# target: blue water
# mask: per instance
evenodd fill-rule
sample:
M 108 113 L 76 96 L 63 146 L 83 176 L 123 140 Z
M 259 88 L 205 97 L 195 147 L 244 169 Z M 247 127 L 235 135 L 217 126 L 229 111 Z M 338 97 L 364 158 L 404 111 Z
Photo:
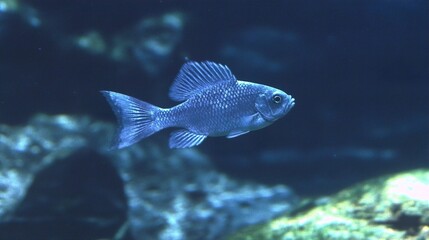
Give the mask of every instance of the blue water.
M 270 186 L 279 184 L 290 187 L 298 196 L 317 196 L 332 193 L 363 180 L 388 173 L 429 166 L 429 1 L 370 0 L 358 1 L 314 1 L 152 1 L 51 1 L 27 0 L 14 7 L 14 1 L 0 0 L 0 123 L 11 126 L 26 125 L 30 118 L 39 113 L 51 114 L 86 115 L 94 119 L 114 123 L 115 118 L 99 91 L 110 90 L 127 94 L 163 107 L 170 107 L 177 104 L 168 98 L 168 90 L 183 63 L 189 60 L 201 61 L 208 60 L 228 65 L 238 79 L 266 84 L 283 90 L 296 98 L 296 105 L 288 115 L 271 126 L 233 139 L 209 138 L 197 150 L 209 158 L 217 171 L 239 181 L 248 181 Z M 37 239 L 39 229 L 50 225 L 50 221 L 38 221 L 37 226 L 25 221 L 26 216 L 38 215 L 29 199 L 17 211 L 20 220 L 0 224 L 0 240 L 7 232 L 9 239 L 30 239 L 21 231 L 30 226 Z M 66 219 L 60 225 L 55 239 L 67 239 L 67 231 L 83 231 L 89 233 L 80 235 L 81 240 L 112 236 L 113 231 L 89 224 L 74 224 Z M 125 218 L 125 197 L 119 179 L 117 175 L 107 195 L 119 200 L 121 207 L 107 204 L 103 209 L 115 209 L 106 215 L 118 214 Z M 77 185 L 91 184 L 75 192 L 76 196 L 85 196 L 83 209 L 97 202 L 97 198 L 89 193 L 99 185 L 110 186 L 82 177 Z M 164 131 L 144 141 L 159 146 L 167 146 L 170 131 Z M 49 189 L 35 187 L 27 196 L 50 196 Z M 44 204 L 44 219 L 54 219 L 59 214 Z M 115 170 L 103 166 L 91 172 L 101 177 Z M 80 154 L 85 160 L 96 159 L 102 165 L 102 157 L 88 153 Z M 75 208 L 63 213 L 69 217 L 80 210 L 78 202 Z M 83 216 L 100 214 L 96 211 L 82 210 Z M 59 176 L 48 172 L 46 179 L 54 179 Z M 47 181 L 42 176 L 35 184 L 43 184 Z M 64 186 L 75 186 L 65 178 Z M 114 225 L 118 227 L 121 220 L 116 219 Z

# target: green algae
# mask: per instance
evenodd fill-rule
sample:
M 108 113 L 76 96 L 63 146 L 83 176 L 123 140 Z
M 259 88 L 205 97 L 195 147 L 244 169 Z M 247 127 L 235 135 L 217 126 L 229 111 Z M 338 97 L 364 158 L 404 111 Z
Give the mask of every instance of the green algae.
M 237 233 L 230 236 L 228 240 L 254 240 L 277 239 L 287 240 L 314 239 L 412 239 L 429 239 L 429 169 L 421 169 L 408 172 L 386 176 L 364 182 L 351 187 L 331 196 L 325 204 L 317 206 L 307 211 L 291 216 L 285 216 L 274 220 L 268 223 L 241 230 Z

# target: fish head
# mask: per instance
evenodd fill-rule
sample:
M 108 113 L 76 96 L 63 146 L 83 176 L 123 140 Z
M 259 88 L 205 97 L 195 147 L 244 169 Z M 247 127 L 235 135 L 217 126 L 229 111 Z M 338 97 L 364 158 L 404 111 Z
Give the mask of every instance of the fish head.
M 255 104 L 256 109 L 266 121 L 273 122 L 287 114 L 290 110 L 295 104 L 295 99 L 291 96 L 280 90 L 272 87 L 264 86 L 263 91 L 257 96 Z

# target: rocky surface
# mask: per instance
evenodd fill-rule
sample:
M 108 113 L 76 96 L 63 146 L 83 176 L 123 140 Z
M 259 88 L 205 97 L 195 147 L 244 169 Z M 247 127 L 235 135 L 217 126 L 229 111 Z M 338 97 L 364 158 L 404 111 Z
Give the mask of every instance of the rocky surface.
M 58 116 L 50 118 L 46 116 L 40 115 L 32 120 L 26 127 L 12 127 L 1 125 L 0 128 L 0 219 L 7 219 L 8 215 L 20 202 L 25 195 L 26 191 L 37 173 L 54 162 L 65 158 L 69 156 L 74 152 L 88 145 L 88 138 L 82 134 L 82 126 L 90 124 L 89 119 L 85 118 L 79 120 L 70 118 L 66 116 Z
M 149 18 L 145 18 L 141 20 L 133 27 L 123 32 L 118 33 L 110 39 L 102 36 L 100 32 L 94 31 L 90 31 L 82 35 L 69 37 L 75 46 L 89 53 L 105 57 L 118 62 L 124 62 L 128 64 L 136 63 L 148 74 L 152 76 L 159 75 L 162 70 L 164 70 L 170 58 L 181 42 L 185 23 L 185 17 L 183 13 L 177 12 L 169 12 L 160 16 Z
M 128 227 L 133 239 L 218 239 L 228 233 L 243 227 L 263 222 L 293 210 L 297 202 L 296 196 L 285 186 L 270 187 L 256 184 L 238 182 L 216 171 L 209 159 L 194 149 L 172 151 L 149 143 L 140 144 L 127 149 L 115 151 L 108 148 L 108 142 L 114 131 L 114 125 L 95 121 L 87 117 L 56 116 L 38 115 L 23 127 L 0 126 L 0 184 L 0 232 L 7 232 L 8 236 L 23 236 L 11 231 L 2 231 L 8 228 L 21 232 L 14 222 L 20 224 L 37 221 L 39 228 L 49 232 L 49 225 L 42 222 L 61 223 L 99 229 L 110 228 L 117 227 L 121 233 Z M 96 179 L 117 179 L 119 175 L 122 184 L 101 181 Z M 120 223 L 121 211 L 126 212 L 128 223 Z M 91 237 L 107 237 L 105 233 L 101 232 Z M 26 196 L 28 189 L 34 184 L 31 196 Z M 78 226 L 73 226 L 74 231 L 83 232 Z M 66 221 L 66 215 L 77 221 Z M 107 161 L 113 170 L 102 163 Z M 45 212 L 37 210 L 44 205 Z M 55 206 L 63 210 L 51 210 Z M 38 177 L 41 171 L 45 177 Z M 127 207 L 121 207 L 123 201 Z M 53 235 L 58 239 L 62 235 Z M 120 197 L 123 190 L 125 197 Z M 59 198 L 61 203 L 55 202 Z M 30 215 L 32 219 L 25 219 Z M 94 154 L 81 154 L 86 152 Z
M 237 234 L 230 237 L 231 240 L 245 239 L 249 240 L 256 239 L 260 240 L 267 239 L 372 239 L 427 239 L 429 235 L 429 169 L 422 169 L 379 178 L 362 183 L 347 189 L 329 198 L 319 199 L 317 206 L 305 212 L 300 212 L 292 216 L 282 217 L 264 225 L 244 230 Z
M 269 188 L 259 185 L 238 183 L 214 171 L 208 159 L 193 150 L 180 151 L 174 154 L 169 154 L 156 148 L 149 151 L 143 151 L 139 147 L 131 151 L 124 152 L 119 154 L 118 167 L 120 173 L 125 182 L 125 188 L 129 203 L 130 211 L 129 217 L 132 229 L 137 239 L 145 239 L 149 237 L 153 239 L 218 239 L 226 232 L 263 221 L 290 210 L 294 204 L 294 197 L 288 189 L 282 186 Z M 137 162 L 133 159 L 143 159 Z

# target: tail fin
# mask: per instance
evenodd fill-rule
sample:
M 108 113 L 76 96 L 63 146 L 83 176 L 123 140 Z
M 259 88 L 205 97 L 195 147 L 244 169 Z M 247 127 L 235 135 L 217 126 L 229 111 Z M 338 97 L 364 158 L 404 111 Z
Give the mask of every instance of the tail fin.
M 154 124 L 154 114 L 161 109 L 148 103 L 126 95 L 109 91 L 100 91 L 105 96 L 116 116 L 120 126 L 119 129 L 119 133 L 116 141 L 114 144 L 118 149 L 126 147 L 135 143 L 142 139 L 151 135 L 160 130 L 159 124 Z

